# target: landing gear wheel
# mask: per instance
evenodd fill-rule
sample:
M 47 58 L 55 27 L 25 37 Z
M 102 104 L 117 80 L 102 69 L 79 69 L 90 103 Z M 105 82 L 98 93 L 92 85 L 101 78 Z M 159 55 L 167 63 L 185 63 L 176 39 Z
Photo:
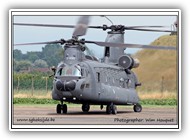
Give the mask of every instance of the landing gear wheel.
M 57 114 L 61 114 L 61 104 L 58 104 L 56 110 Z
M 107 115 L 108 114 L 112 114 L 112 106 L 111 105 L 107 105 L 106 110 Z
M 116 105 L 112 104 L 108 105 L 107 105 L 106 109 L 106 113 L 109 114 L 117 114 L 117 109 Z
M 65 104 L 58 104 L 56 110 L 57 114 L 61 114 L 62 113 L 66 114 L 67 112 L 67 105 Z
M 116 105 L 113 105 L 112 108 L 112 114 L 117 114 L 117 109 Z
M 84 112 L 88 112 L 90 109 L 90 105 L 88 104 L 83 104 L 82 107 L 82 111 Z
M 67 112 L 67 105 L 65 104 L 62 105 L 63 114 L 66 114 Z
M 141 112 L 142 110 L 142 106 L 140 104 L 136 104 L 135 106 L 134 104 L 133 110 L 134 108 L 134 112 Z

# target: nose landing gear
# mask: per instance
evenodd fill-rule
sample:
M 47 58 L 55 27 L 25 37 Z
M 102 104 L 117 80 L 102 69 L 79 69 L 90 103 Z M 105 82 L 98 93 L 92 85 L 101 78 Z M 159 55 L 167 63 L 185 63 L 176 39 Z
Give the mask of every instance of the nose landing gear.
M 61 104 L 58 104 L 56 110 L 57 114 L 66 114 L 67 112 L 67 105 L 65 103 L 64 105 L 62 101 L 61 100 Z

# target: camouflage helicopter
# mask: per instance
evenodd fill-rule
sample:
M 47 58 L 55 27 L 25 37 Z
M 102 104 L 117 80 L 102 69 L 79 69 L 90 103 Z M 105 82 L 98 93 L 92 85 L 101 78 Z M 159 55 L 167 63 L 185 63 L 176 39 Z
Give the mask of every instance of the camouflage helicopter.
M 31 43 L 14 44 L 14 46 L 25 45 L 52 44 L 56 44 L 58 43 L 62 45 L 64 44 L 64 56 L 63 61 L 59 63 L 57 67 L 51 67 L 54 74 L 52 95 L 52 99 L 61 101 L 56 108 L 56 112 L 59 114 L 63 113 L 63 114 L 67 113 L 67 105 L 63 102 L 69 102 L 78 104 L 82 104 L 82 111 L 87 113 L 90 109 L 90 105 L 99 105 L 102 110 L 105 104 L 106 106 L 106 114 L 117 114 L 117 109 L 116 105 L 133 105 L 134 112 L 142 112 L 142 107 L 139 103 L 139 98 L 136 90 L 137 86 L 141 85 L 132 69 L 139 66 L 139 61 L 124 53 L 124 49 L 129 48 L 158 49 L 167 50 L 176 50 L 176 48 L 172 46 L 157 46 L 134 44 L 124 44 L 124 38 L 125 30 L 149 31 L 160 32 L 170 32 L 172 33 L 177 31 L 164 30 L 146 29 L 143 27 L 159 27 L 164 27 L 162 26 L 133 26 L 113 25 L 109 26 L 105 25 L 101 26 L 89 26 L 90 16 L 81 16 L 78 21 L 77 26 L 71 25 L 63 25 L 41 24 L 17 23 L 13 23 L 14 25 L 27 26 L 53 27 L 68 28 L 74 28 L 74 31 L 72 35 L 72 38 L 68 40 L 62 39 L 54 41 Z M 84 36 L 88 28 L 108 30 L 107 35 L 105 42 L 97 41 L 88 41 L 84 39 L 79 39 L 79 37 Z M 85 55 L 84 53 L 87 43 L 91 43 L 95 44 L 99 46 L 105 47 L 104 52 L 104 57 L 101 62 L 94 56 Z

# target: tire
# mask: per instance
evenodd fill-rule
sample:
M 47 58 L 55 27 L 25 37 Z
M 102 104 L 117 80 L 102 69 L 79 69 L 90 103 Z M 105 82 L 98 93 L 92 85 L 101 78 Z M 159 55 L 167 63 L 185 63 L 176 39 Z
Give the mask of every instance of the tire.
M 57 114 L 61 114 L 61 104 L 57 104 L 57 106 L 56 110 Z
M 142 106 L 139 104 L 134 105 L 134 109 L 133 107 L 134 111 L 135 112 L 141 112 L 142 110 Z
M 112 114 L 112 106 L 111 105 L 107 105 L 106 110 L 107 115 L 108 114 Z
M 90 105 L 88 104 L 83 104 L 82 107 L 82 111 L 84 112 L 88 112 L 90 109 Z
M 117 109 L 116 105 L 112 105 L 112 114 L 117 114 Z
M 67 105 L 65 104 L 62 105 L 63 114 L 66 114 L 67 112 Z

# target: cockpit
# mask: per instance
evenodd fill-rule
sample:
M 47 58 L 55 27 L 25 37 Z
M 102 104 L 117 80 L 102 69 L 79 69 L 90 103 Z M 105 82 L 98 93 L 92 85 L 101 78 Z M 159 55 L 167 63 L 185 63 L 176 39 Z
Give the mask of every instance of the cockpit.
M 67 66 L 61 67 L 57 70 L 56 75 L 59 76 L 83 76 L 82 70 L 80 66 L 79 65 L 76 65 L 72 66 Z

